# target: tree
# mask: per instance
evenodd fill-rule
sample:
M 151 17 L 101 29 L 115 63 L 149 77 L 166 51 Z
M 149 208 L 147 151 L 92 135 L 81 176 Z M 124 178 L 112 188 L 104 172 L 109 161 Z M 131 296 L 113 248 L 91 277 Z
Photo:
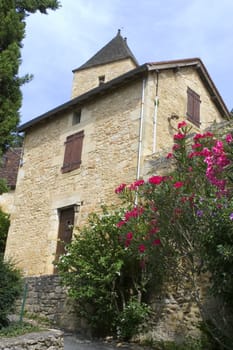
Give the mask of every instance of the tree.
M 20 88 L 24 83 L 28 82 L 32 77 L 28 74 L 23 77 L 19 77 L 18 74 L 19 67 L 21 63 L 21 56 L 22 40 L 25 38 L 26 18 L 31 13 L 38 11 L 46 15 L 48 9 L 56 10 L 60 5 L 58 0 L 0 0 L 0 150 L 3 151 L 11 144 L 13 138 L 12 134 L 16 129 L 19 122 L 19 110 L 21 106 L 22 99 L 22 95 Z

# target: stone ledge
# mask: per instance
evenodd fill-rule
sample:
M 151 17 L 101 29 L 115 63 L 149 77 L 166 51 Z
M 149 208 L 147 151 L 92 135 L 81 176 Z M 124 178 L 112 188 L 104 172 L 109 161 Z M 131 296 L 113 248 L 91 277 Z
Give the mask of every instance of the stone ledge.
M 57 350 L 64 350 L 64 345 L 63 332 L 56 330 L 51 329 L 51 330 L 40 332 L 36 332 L 25 334 L 21 336 L 9 338 L 1 338 L 0 346 L 0 350 Z

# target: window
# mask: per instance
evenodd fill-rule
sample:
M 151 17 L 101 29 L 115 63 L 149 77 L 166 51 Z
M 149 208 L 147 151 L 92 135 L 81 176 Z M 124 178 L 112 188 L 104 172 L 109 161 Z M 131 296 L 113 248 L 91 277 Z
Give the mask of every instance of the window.
M 200 96 L 192 90 L 189 87 L 187 90 L 187 116 L 190 121 L 197 126 L 200 126 L 200 102 L 201 104 Z
M 62 208 L 64 209 L 59 209 L 59 221 L 58 238 L 56 252 L 55 261 L 58 261 L 59 257 L 64 254 L 65 254 L 66 250 L 65 249 L 66 245 L 70 243 L 72 238 L 73 229 L 74 223 L 74 214 L 75 216 L 74 206 L 70 206 L 72 207 Z M 54 272 L 55 274 L 57 271 L 55 267 Z
M 84 131 L 80 131 L 80 132 L 74 134 L 67 137 L 65 144 L 65 148 L 64 161 L 63 165 L 61 169 L 62 173 L 64 173 L 80 168 L 81 163 L 81 159 L 82 147 L 84 135 Z
M 100 77 L 99 75 L 99 85 L 102 85 L 105 81 L 105 75 L 101 75 Z
M 81 120 L 81 109 L 77 110 L 76 109 L 73 113 L 72 125 L 79 124 Z

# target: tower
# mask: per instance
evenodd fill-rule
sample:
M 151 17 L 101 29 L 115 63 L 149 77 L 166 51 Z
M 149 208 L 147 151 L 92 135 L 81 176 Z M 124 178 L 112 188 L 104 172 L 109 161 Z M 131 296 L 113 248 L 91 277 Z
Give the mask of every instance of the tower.
M 73 78 L 72 94 L 72 98 L 76 97 L 113 79 L 137 67 L 138 63 L 136 59 L 127 44 L 127 40 L 121 36 L 120 30 L 119 29 L 117 35 L 101 49 L 92 57 L 86 62 L 78 68 L 73 70 L 74 75 Z

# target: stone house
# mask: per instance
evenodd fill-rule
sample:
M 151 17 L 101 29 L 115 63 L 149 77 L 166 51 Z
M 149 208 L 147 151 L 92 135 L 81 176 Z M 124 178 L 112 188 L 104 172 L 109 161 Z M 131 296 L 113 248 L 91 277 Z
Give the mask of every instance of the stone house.
M 73 84 L 71 100 L 20 126 L 19 131 L 25 133 L 22 161 L 19 169 L 13 207 L 11 214 L 11 224 L 6 247 L 6 257 L 12 257 L 27 277 L 54 274 L 53 260 L 65 251 L 61 241 L 69 242 L 72 238 L 73 227 L 84 223 L 89 213 L 100 208 L 101 204 L 110 204 L 117 201 L 114 189 L 122 182 L 129 183 L 141 177 L 146 177 L 145 162 L 152 154 L 159 154 L 171 148 L 177 122 L 185 119 L 197 131 L 203 130 L 215 121 L 220 122 L 229 116 L 229 112 L 202 61 L 198 58 L 183 59 L 163 62 L 152 62 L 139 65 L 119 30 L 117 35 L 105 46 L 83 65 L 73 71 Z

